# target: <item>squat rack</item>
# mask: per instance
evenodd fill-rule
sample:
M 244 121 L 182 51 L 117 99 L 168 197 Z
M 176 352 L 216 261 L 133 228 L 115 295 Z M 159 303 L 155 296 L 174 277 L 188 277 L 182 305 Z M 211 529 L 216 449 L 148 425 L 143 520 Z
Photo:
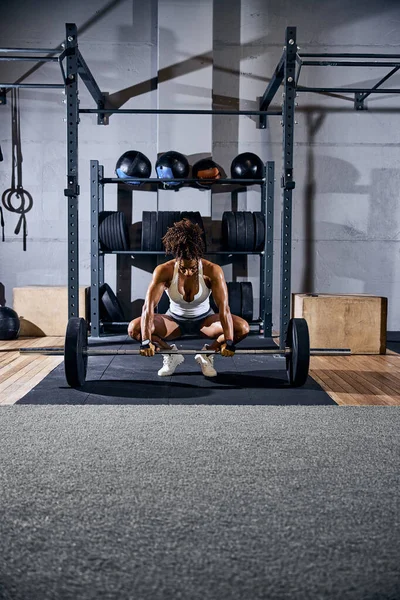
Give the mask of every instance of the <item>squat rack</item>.
M 98 114 L 98 125 L 106 125 L 110 114 L 193 114 L 226 115 L 259 115 L 259 127 L 265 130 L 268 116 L 281 116 L 283 131 L 283 158 L 281 182 L 282 193 L 280 303 L 280 348 L 284 349 L 286 333 L 290 317 L 291 279 L 292 207 L 292 193 L 295 186 L 293 175 L 293 144 L 295 119 L 295 98 L 299 92 L 334 93 L 338 92 L 354 94 L 354 109 L 366 111 L 365 100 L 371 93 L 400 93 L 400 89 L 381 89 L 381 85 L 400 69 L 400 54 L 372 54 L 342 53 L 330 54 L 305 53 L 302 58 L 320 58 L 336 60 L 303 61 L 299 54 L 296 39 L 296 27 L 287 27 L 283 52 L 272 77 L 260 101 L 259 111 L 229 110 L 115 109 L 107 108 L 107 97 L 100 90 L 78 47 L 77 26 L 73 23 L 66 23 L 65 43 L 54 49 L 16 48 L 0 48 L 0 61 L 59 62 L 63 84 L 0 83 L 0 104 L 5 104 L 7 91 L 11 88 L 64 88 L 66 97 L 67 149 L 67 186 L 63 193 L 68 199 L 68 318 L 77 317 L 79 313 L 79 240 L 78 215 L 79 207 L 78 128 L 81 114 Z M 301 67 L 311 65 L 317 66 L 372 67 L 392 67 L 391 71 L 371 88 L 329 88 L 307 87 L 298 85 Z M 98 108 L 79 108 L 78 87 L 79 76 L 81 78 Z M 269 106 L 283 83 L 282 110 L 269 110 Z M 19 56 L 7 54 L 13 52 L 26 54 Z M 48 56 L 27 56 L 30 54 L 43 54 Z M 358 60 L 343 61 L 338 59 L 349 58 Z M 366 59 L 380 59 L 367 62 Z
M 292 234 L 292 194 L 295 184 L 293 173 L 294 154 L 293 150 L 296 98 L 299 93 L 310 92 L 327 94 L 334 93 L 354 94 L 354 109 L 358 111 L 368 110 L 364 102 L 371 93 L 400 93 L 400 89 L 381 89 L 381 85 L 400 69 L 400 54 L 344 53 L 303 53 L 301 58 L 298 52 L 299 48 L 296 41 L 297 27 L 287 27 L 282 55 L 276 67 L 273 75 L 260 101 L 259 110 L 267 110 L 281 85 L 283 84 L 282 102 L 283 158 L 281 181 L 282 195 L 281 242 L 281 293 L 280 316 L 280 349 L 284 348 L 286 331 L 289 325 L 291 301 L 291 256 Z M 299 85 L 299 81 L 301 70 L 303 66 L 357 67 L 392 67 L 391 71 L 381 79 L 371 88 L 321 87 L 307 87 Z M 260 115 L 260 128 L 265 129 L 268 121 L 264 115 Z M 330 60 L 303 60 L 303 58 L 321 58 Z M 373 61 L 365 59 L 378 59 Z

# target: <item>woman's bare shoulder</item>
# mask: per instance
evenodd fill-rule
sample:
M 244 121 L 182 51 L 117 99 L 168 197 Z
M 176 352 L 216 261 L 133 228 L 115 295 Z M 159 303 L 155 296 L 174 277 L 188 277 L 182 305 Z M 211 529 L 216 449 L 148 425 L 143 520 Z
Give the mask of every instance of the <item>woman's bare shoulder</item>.
M 203 270 L 204 275 L 212 279 L 221 276 L 222 273 L 223 275 L 223 271 L 221 267 L 215 263 L 211 262 L 202 258 Z
M 169 283 L 172 279 L 174 270 L 175 260 L 170 260 L 165 263 L 158 265 L 155 269 L 153 273 L 153 279 L 157 282 L 162 282 Z

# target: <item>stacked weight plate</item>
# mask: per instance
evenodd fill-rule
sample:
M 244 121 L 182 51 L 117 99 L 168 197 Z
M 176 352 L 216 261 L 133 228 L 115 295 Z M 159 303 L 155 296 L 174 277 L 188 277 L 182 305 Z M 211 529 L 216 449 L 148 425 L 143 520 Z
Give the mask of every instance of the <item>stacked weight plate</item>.
M 142 226 L 141 249 L 143 251 L 151 251 L 156 250 L 157 230 L 157 211 L 144 211 L 142 215 Z
M 222 225 L 222 236 L 223 246 L 226 250 L 250 252 L 253 251 L 259 251 L 263 249 L 265 236 L 265 230 L 264 219 L 261 212 L 237 211 L 238 212 L 229 211 L 223 212 Z
M 253 294 L 251 282 L 228 282 L 227 284 L 230 310 L 232 314 L 241 317 L 249 322 L 253 320 Z M 215 312 L 219 312 L 212 295 L 210 297 L 210 303 L 212 308 Z
M 100 286 L 99 295 L 99 304 L 100 318 L 104 323 L 109 322 L 124 322 L 126 321 L 120 302 L 110 286 L 106 282 Z M 85 291 L 86 293 L 86 302 L 87 310 L 86 319 L 89 325 L 90 323 L 90 312 L 91 288 L 87 287 Z
M 144 211 L 142 217 L 142 230 L 141 247 L 142 251 L 161 251 L 164 249 L 162 239 L 166 233 L 168 228 L 173 226 L 174 223 L 186 218 L 193 222 L 198 224 L 204 232 L 204 227 L 202 218 L 199 212 L 160 211 Z M 205 234 L 203 234 L 204 243 L 206 243 Z
M 102 251 L 103 250 L 129 250 L 130 246 L 128 227 L 124 213 L 119 211 L 103 211 L 99 213 L 99 238 Z
M 161 252 L 164 248 L 162 240 L 163 236 L 167 233 L 168 228 L 173 226 L 174 223 L 180 220 L 180 211 L 159 211 L 158 214 L 157 224 L 156 247 L 155 249 Z

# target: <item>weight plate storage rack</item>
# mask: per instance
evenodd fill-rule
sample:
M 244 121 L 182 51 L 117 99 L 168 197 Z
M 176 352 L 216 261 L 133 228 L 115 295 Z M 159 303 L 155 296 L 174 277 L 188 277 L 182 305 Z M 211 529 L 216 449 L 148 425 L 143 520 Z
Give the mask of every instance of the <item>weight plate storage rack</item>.
M 242 190 L 246 190 L 248 186 L 256 185 L 260 187 L 261 205 L 260 211 L 264 222 L 265 232 L 263 249 L 256 251 L 210 250 L 205 252 L 205 256 L 217 257 L 223 255 L 233 258 L 240 255 L 259 255 L 260 259 L 259 275 L 260 281 L 259 320 L 251 321 L 265 337 L 272 337 L 272 300 L 273 278 L 273 226 L 274 204 L 274 162 L 268 162 L 264 167 L 264 177 L 260 179 L 221 179 L 207 181 L 208 185 L 240 185 Z M 104 256 L 108 254 L 137 256 L 144 255 L 166 256 L 164 250 L 105 250 L 101 248 L 99 236 L 99 214 L 104 211 L 104 185 L 109 184 L 129 183 L 129 179 L 108 178 L 104 178 L 104 167 L 96 160 L 92 160 L 90 164 L 91 182 L 90 194 L 91 198 L 91 283 L 90 306 L 90 331 L 91 337 L 96 338 L 101 336 L 102 324 L 100 317 L 100 300 L 98 291 L 104 283 Z M 162 187 L 164 181 L 154 178 L 141 179 L 136 177 L 132 181 L 151 184 Z M 189 184 L 206 181 L 198 179 L 177 179 L 173 181 Z M 110 323 L 111 326 L 118 326 L 124 323 Z

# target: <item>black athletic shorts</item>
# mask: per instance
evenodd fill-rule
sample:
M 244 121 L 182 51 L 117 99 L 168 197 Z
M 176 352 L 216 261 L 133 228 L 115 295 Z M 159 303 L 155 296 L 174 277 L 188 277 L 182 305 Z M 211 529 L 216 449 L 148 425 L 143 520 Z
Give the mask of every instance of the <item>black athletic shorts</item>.
M 195 318 L 185 318 L 177 316 L 172 313 L 168 310 L 164 315 L 171 317 L 174 321 L 179 327 L 181 331 L 182 336 L 187 335 L 195 335 L 199 336 L 202 323 L 203 323 L 204 319 L 211 315 L 216 314 L 211 308 L 208 312 Z

